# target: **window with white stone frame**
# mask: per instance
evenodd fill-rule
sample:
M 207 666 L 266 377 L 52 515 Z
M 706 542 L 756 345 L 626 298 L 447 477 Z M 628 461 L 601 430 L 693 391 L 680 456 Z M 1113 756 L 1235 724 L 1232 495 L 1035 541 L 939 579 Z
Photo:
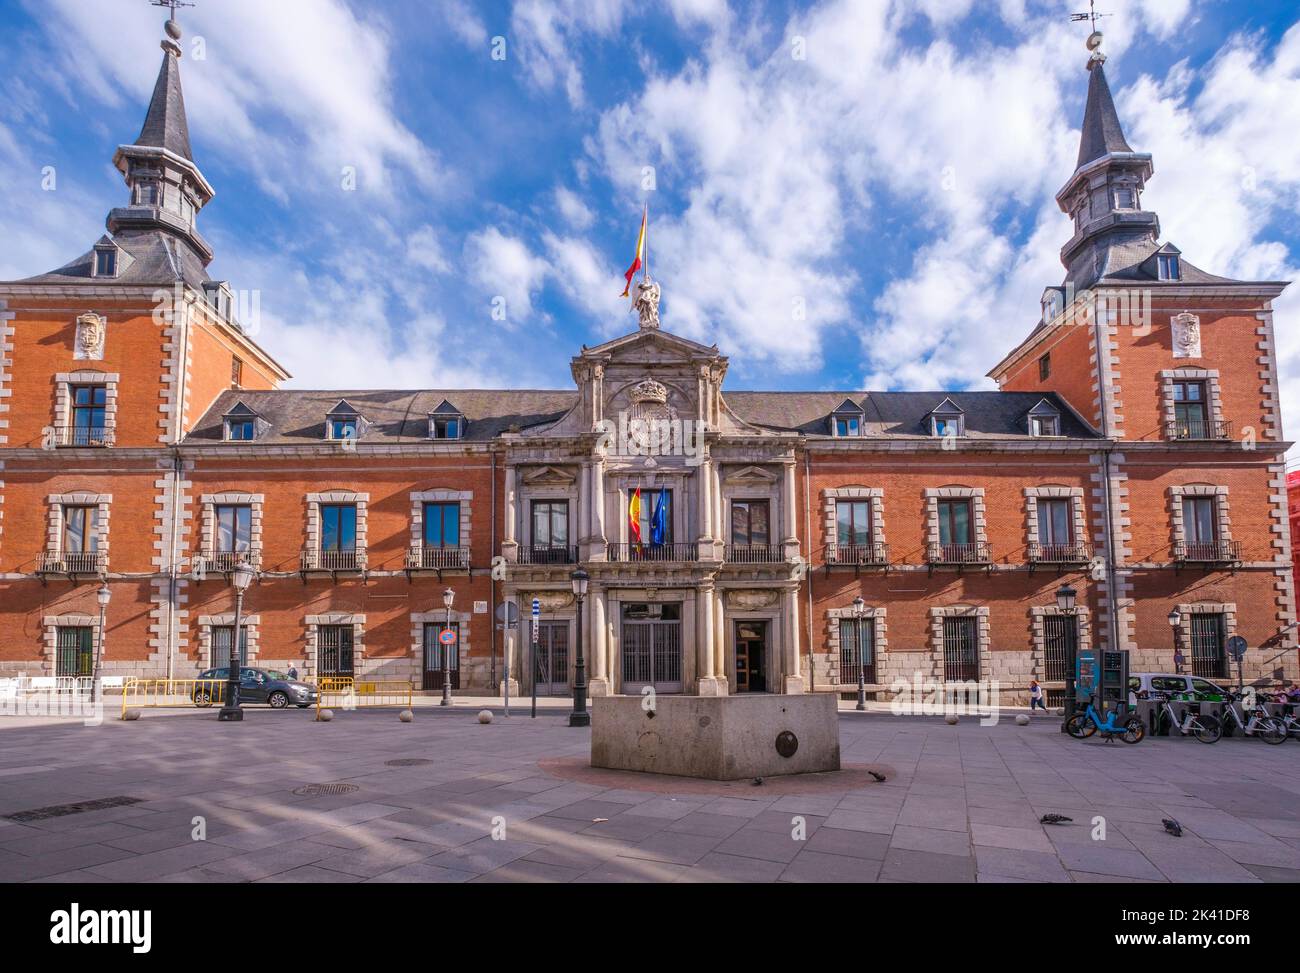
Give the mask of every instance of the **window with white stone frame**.
M 860 662 L 851 644 L 846 646 L 843 642 L 843 633 L 847 625 L 851 631 L 856 617 L 852 605 L 826 610 L 826 627 L 827 650 L 832 661 L 830 671 L 832 680 L 842 685 L 856 685 L 857 675 L 849 671 Z M 874 673 L 875 681 L 868 679 L 868 685 L 876 692 L 884 681 L 882 658 L 888 645 L 887 626 L 887 612 L 885 606 L 864 606 L 862 617 L 864 629 L 862 635 L 862 641 L 870 646 L 872 653 L 868 674 Z
M 826 537 L 825 558 L 827 564 L 885 564 L 888 560 L 884 516 L 883 489 L 857 486 L 823 489 L 822 494 L 824 532 Z M 857 525 L 864 513 L 869 521 L 869 538 L 864 538 Z M 840 537 L 844 523 L 852 523 L 854 536 Z
M 232 491 L 201 495 L 200 549 L 193 566 L 194 573 L 201 575 L 209 571 L 224 572 L 233 570 L 238 564 L 245 563 L 256 569 L 261 565 L 264 500 L 264 495 Z
M 306 679 L 309 674 L 314 677 L 333 674 L 320 668 L 324 661 L 329 669 L 331 659 L 322 660 L 322 649 L 328 655 L 338 650 L 336 645 L 332 640 L 340 626 L 350 630 L 351 639 L 350 650 L 351 671 L 356 674 L 364 673 L 364 631 L 366 620 L 366 614 L 336 612 L 306 616 L 305 621 L 306 646 L 304 667 L 299 677 Z
M 199 615 L 198 620 L 198 654 L 195 661 L 200 671 L 228 664 L 228 658 L 214 661 L 214 635 L 228 639 L 227 649 L 233 641 L 234 612 L 210 615 Z M 259 657 L 260 614 L 241 615 L 242 641 L 245 655 L 242 665 L 257 666 Z
M 1071 613 L 1062 611 L 1057 605 L 1031 606 L 1032 640 L 1032 665 L 1031 678 L 1037 679 L 1050 696 L 1064 691 L 1070 662 L 1070 640 L 1076 655 L 1079 650 L 1088 651 L 1091 647 L 1090 611 L 1087 607 L 1079 606 Z
M 1175 561 L 1213 562 L 1236 561 L 1239 555 L 1239 543 L 1232 539 L 1227 486 L 1194 484 L 1169 487 L 1170 511 L 1173 540 L 1173 557 Z
M 439 632 L 445 627 L 448 620 L 448 612 L 444 607 L 427 611 L 410 613 L 411 630 L 410 655 L 410 678 L 420 681 L 416 684 L 426 689 L 435 688 L 430 680 L 425 678 L 426 672 L 441 671 L 442 651 L 440 647 L 430 646 L 426 653 L 426 626 L 433 625 Z M 457 634 L 456 643 L 447 661 L 450 669 L 452 661 L 463 679 L 467 679 L 465 674 L 469 665 L 472 612 L 451 610 L 450 621 Z
M 46 435 L 46 446 L 109 446 L 114 445 L 120 374 L 85 369 L 55 375 L 55 404 L 53 422 Z
M 1179 649 L 1184 659 L 1182 669 L 1184 673 L 1202 678 L 1221 680 L 1228 677 L 1228 661 L 1226 653 L 1226 640 L 1237 632 L 1237 603 L 1197 602 L 1176 604 L 1180 619 L 1175 633 Z
M 983 564 L 991 561 L 991 550 L 987 540 L 986 528 L 985 489 L 959 486 L 925 489 L 927 560 L 932 564 Z
M 990 652 L 991 642 L 988 606 L 957 605 L 930 608 L 930 646 L 933 657 L 936 675 L 945 682 L 990 681 L 993 668 Z
M 68 651 L 68 636 L 79 629 L 82 633 L 89 628 L 89 649 L 92 659 L 98 657 L 102 664 L 104 653 L 99 641 L 98 616 L 80 613 L 65 613 L 58 615 L 44 616 L 42 620 L 43 636 L 41 671 L 43 675 L 87 675 L 91 673 L 79 671 L 85 667 L 83 658 L 77 672 L 61 671 L 59 655 L 61 630 L 65 641 L 64 652 Z M 85 655 L 84 650 L 78 654 Z
M 307 531 L 303 556 L 303 567 L 312 570 L 367 570 L 367 511 L 370 494 L 344 490 L 334 490 L 307 494 Z M 326 506 L 355 507 L 354 537 L 346 538 L 344 545 L 328 548 L 321 546 L 330 542 L 331 538 L 327 537 L 322 520 L 322 509 Z
M 471 519 L 473 492 L 444 489 L 423 490 L 409 493 L 411 508 L 411 529 L 407 563 L 408 568 L 441 569 L 466 569 L 470 566 L 471 534 Z M 426 531 L 426 510 L 436 511 L 441 518 L 447 516 L 446 504 L 457 504 L 455 544 L 447 542 L 450 532 L 442 523 L 430 525 L 436 529 Z
M 1041 486 L 1025 488 L 1028 561 L 1032 563 L 1085 563 L 1093 556 L 1089 538 L 1084 498 L 1085 492 L 1083 487 Z
M 1162 410 L 1165 426 L 1165 438 L 1169 440 L 1196 441 L 1230 439 L 1232 434 L 1230 425 L 1223 416 L 1219 371 L 1215 369 L 1178 368 L 1162 370 Z
M 86 492 L 48 495 L 46 551 L 41 554 L 39 568 L 43 571 L 78 573 L 102 573 L 107 570 L 109 553 L 109 513 L 113 496 Z

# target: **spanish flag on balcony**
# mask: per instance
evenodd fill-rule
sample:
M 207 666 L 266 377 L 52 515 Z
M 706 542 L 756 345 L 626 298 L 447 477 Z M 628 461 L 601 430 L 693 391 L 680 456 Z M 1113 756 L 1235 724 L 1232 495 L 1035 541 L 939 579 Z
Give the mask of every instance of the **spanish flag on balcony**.
M 625 273 L 626 283 L 625 289 L 621 296 L 628 297 L 632 280 L 636 272 L 643 267 L 645 258 L 647 224 L 648 214 L 648 202 L 643 209 L 643 218 L 638 235 L 636 250 L 633 262 Z
M 638 486 L 629 501 L 628 511 L 629 525 L 629 535 L 638 546 L 642 543 L 641 524 L 641 490 Z

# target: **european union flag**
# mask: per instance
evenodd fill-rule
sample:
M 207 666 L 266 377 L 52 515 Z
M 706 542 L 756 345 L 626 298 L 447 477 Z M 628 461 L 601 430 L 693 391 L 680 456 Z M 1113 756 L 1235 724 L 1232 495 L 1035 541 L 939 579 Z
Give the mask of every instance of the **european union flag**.
M 665 488 L 661 488 L 656 498 L 651 520 L 651 545 L 663 545 L 667 539 L 668 529 L 668 516 L 669 496 Z

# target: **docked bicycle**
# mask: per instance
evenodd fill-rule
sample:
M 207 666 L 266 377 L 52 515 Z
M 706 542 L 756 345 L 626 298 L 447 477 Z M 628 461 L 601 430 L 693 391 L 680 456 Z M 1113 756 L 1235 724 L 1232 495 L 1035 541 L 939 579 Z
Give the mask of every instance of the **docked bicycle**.
M 1140 717 L 1134 714 L 1120 715 L 1117 710 L 1108 710 L 1103 716 L 1094 706 L 1094 699 L 1090 698 L 1086 710 L 1071 717 L 1066 724 L 1066 732 L 1078 739 L 1087 739 L 1099 731 L 1108 741 L 1117 737 L 1127 744 L 1137 744 L 1145 738 L 1145 728 Z

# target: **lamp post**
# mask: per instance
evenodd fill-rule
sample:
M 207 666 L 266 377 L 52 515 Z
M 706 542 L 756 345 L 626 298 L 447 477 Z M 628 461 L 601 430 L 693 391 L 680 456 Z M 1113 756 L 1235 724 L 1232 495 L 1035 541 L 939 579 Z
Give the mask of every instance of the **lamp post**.
M 569 717 L 568 726 L 573 727 L 590 727 L 590 715 L 587 709 L 587 687 L 583 649 L 583 603 L 587 593 L 589 576 L 583 568 L 577 568 L 571 575 L 572 588 L 576 601 L 576 653 L 573 692 L 573 710 Z
M 90 699 L 93 704 L 96 697 L 96 688 L 100 653 L 104 642 L 106 610 L 111 600 L 111 590 L 105 581 L 96 592 L 96 597 L 99 608 L 98 634 L 92 661 Z
M 1061 732 L 1066 732 L 1066 726 L 1076 710 L 1077 705 L 1075 697 L 1076 693 L 1075 675 L 1077 640 L 1077 620 L 1074 629 L 1066 638 L 1065 685 L 1063 696 Z M 1070 618 L 1076 618 L 1077 591 L 1067 583 L 1062 585 L 1056 592 L 1056 603 L 1061 614 Z
M 1179 628 L 1181 621 L 1181 613 L 1175 608 L 1168 614 L 1167 619 L 1171 627 L 1174 649 L 1174 653 L 1175 673 L 1181 675 L 1183 671 L 1183 658 L 1180 650 L 1178 638 Z
M 242 721 L 242 711 L 239 700 L 240 675 L 243 661 L 240 648 L 243 623 L 242 610 L 244 594 L 254 578 L 255 572 L 251 565 L 241 561 L 232 572 L 231 581 L 236 593 L 236 604 L 228 670 L 228 678 L 226 700 L 218 714 L 218 720 L 224 722 L 235 722 Z
M 861 622 L 865 607 L 865 602 L 861 596 L 856 596 L 852 603 L 852 610 L 855 622 L 854 634 L 857 653 L 859 657 L 857 702 L 855 707 L 857 711 L 866 711 L 865 676 L 865 655 L 862 650 L 861 629 Z
M 442 696 L 440 706 L 452 706 L 449 659 L 452 646 L 441 642 L 442 670 Z M 451 613 L 455 595 L 454 591 L 450 588 L 446 588 L 441 596 L 446 612 L 446 618 L 444 631 L 451 632 Z

